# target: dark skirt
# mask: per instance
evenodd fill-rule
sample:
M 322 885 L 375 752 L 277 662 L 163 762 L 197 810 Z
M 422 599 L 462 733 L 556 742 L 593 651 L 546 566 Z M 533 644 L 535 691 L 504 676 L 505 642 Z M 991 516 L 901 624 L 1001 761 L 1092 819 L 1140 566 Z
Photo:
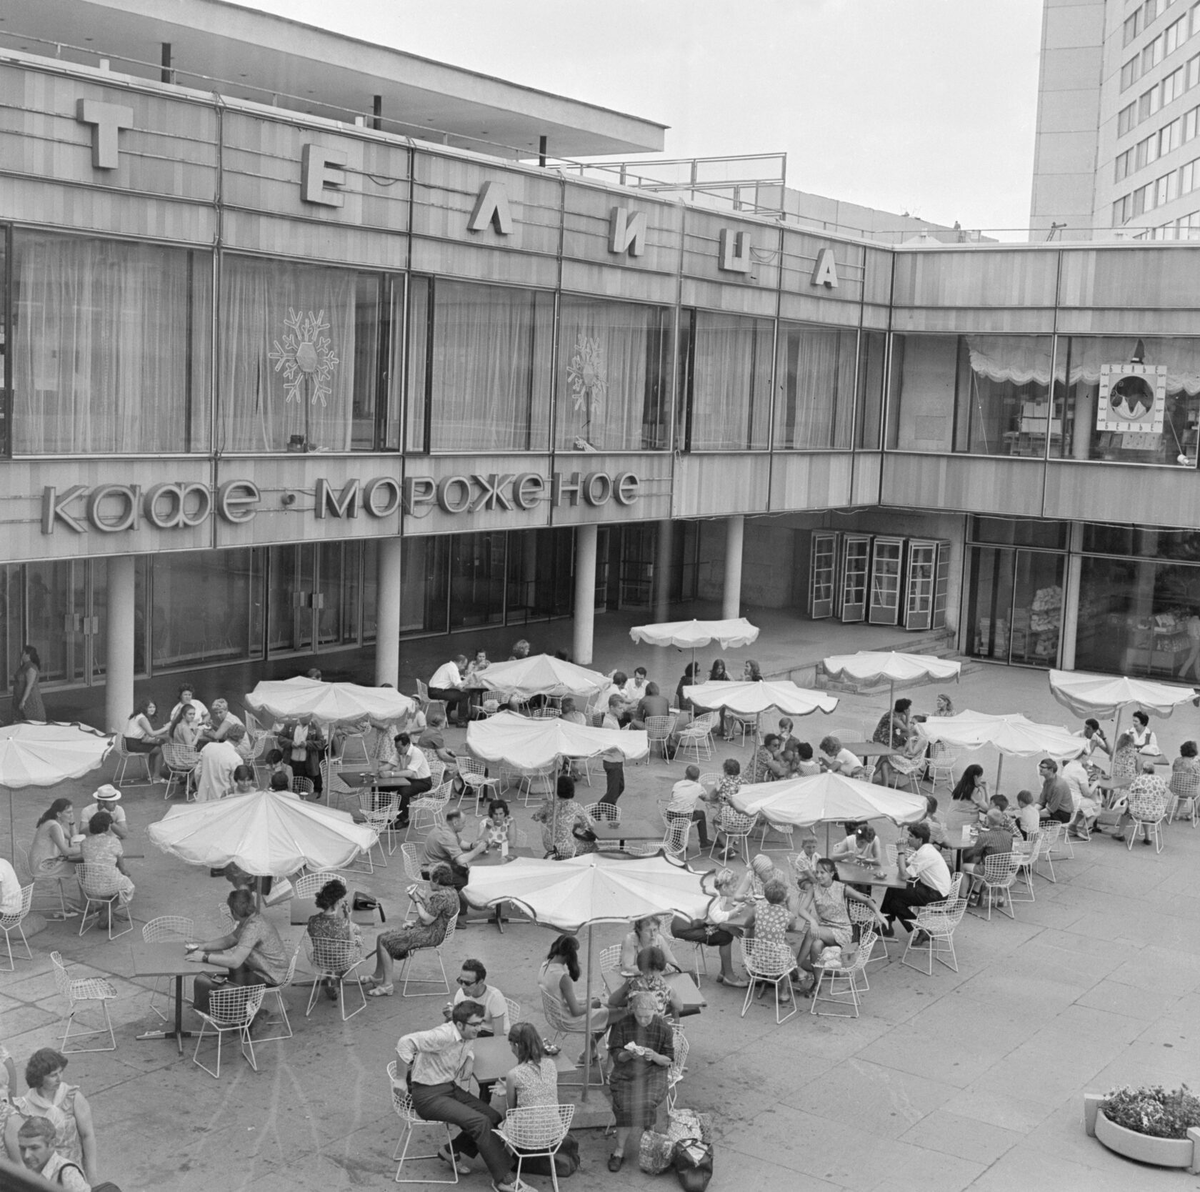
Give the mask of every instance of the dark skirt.
M 619 1065 L 610 1079 L 610 1091 L 615 1123 L 618 1127 L 647 1129 L 655 1124 L 659 1107 L 667 1095 L 667 1069 L 641 1060 L 635 1060 L 624 1066 L 625 1071 L 633 1070 L 630 1076 L 626 1076 Z

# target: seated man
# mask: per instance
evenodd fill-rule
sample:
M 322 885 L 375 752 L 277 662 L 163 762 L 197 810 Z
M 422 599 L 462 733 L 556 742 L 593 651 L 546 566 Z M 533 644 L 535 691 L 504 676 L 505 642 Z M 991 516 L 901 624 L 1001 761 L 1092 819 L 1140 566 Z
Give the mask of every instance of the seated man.
M 962 871 L 968 875 L 968 885 L 961 893 L 974 905 L 979 904 L 982 886 L 983 861 L 987 856 L 1014 852 L 1014 839 L 1009 825 L 1000 809 L 993 808 L 987 814 L 985 826 L 980 832 L 974 845 L 962 850 Z
M 561 703 L 560 719 L 580 725 L 586 725 L 587 721 L 585 716 L 577 709 L 575 699 L 570 696 L 564 696 Z
M 690 834 L 690 822 L 696 822 L 701 850 L 709 847 L 708 830 L 706 812 L 700 805 L 708 799 L 708 793 L 699 781 L 700 771 L 697 765 L 691 764 L 686 767 L 685 777 L 673 786 L 671 797 L 664 811 L 666 818 L 672 821 L 677 818 L 688 820 Z
M 647 684 L 645 690 L 632 715 L 630 725 L 633 729 L 642 730 L 646 729 L 646 722 L 651 716 L 665 717 L 670 715 L 670 705 L 668 699 L 661 694 L 657 684 L 652 682 Z
M 450 722 L 457 722 L 461 728 L 469 721 L 469 693 L 464 686 L 463 672 L 467 666 L 468 661 L 465 655 L 460 655 L 436 669 L 429 682 L 428 691 L 430 699 L 445 702 Z
M 448 1020 L 455 1006 L 467 1000 L 475 1002 L 484 1009 L 484 1025 L 479 1029 L 478 1037 L 492 1037 L 507 1038 L 511 1025 L 509 1017 L 507 1000 L 499 989 L 487 984 L 487 971 L 483 963 L 476 959 L 468 959 L 463 961 L 452 1002 L 444 1011 Z M 480 1096 L 485 1102 L 489 1102 L 495 1081 L 479 1081 Z
M 428 792 L 432 787 L 432 776 L 428 762 L 423 752 L 413 744 L 408 733 L 398 733 L 394 739 L 397 759 L 394 765 L 380 768 L 376 786 L 382 790 L 396 790 L 399 796 L 399 809 L 396 821 L 397 827 L 407 827 L 409 820 L 409 804 L 411 799 Z
M 450 866 L 453 877 L 451 884 L 459 893 L 460 919 L 465 919 L 470 909 L 462 893 L 469 880 L 469 864 L 488 849 L 486 834 L 473 845 L 468 845 L 461 839 L 464 824 L 462 811 L 456 808 L 447 812 L 444 824 L 436 827 L 429 832 L 424 843 L 422 861 L 422 872 L 441 862 Z
M 501 1122 L 502 1115 L 488 1104 L 461 1088 L 458 1082 L 470 1079 L 474 1058 L 472 1044 L 484 1023 L 484 1007 L 472 1000 L 463 1000 L 453 1007 L 449 1021 L 439 1027 L 402 1036 L 397 1042 L 398 1078 L 402 1073 L 415 1109 L 424 1121 L 447 1122 L 462 1130 L 450 1145 L 440 1148 L 437 1155 L 461 1174 L 468 1174 L 471 1169 L 456 1156 L 480 1156 L 487 1166 L 495 1192 L 516 1192 L 516 1180 L 511 1178 L 512 1160 L 504 1144 L 492 1129 Z
M 888 888 L 880 908 L 887 919 L 887 925 L 881 929 L 883 935 L 894 936 L 894 921 L 898 918 L 907 931 L 911 931 L 915 916 L 913 908 L 946 899 L 949 893 L 951 878 L 948 867 L 940 852 L 930 842 L 930 833 L 927 824 L 919 823 L 909 826 L 907 844 L 897 848 L 897 866 L 899 875 L 909 883 L 904 889 Z
M 1032 792 L 1028 790 L 1020 790 L 1017 795 L 1018 809 L 1017 821 L 1022 837 L 1027 841 L 1031 834 L 1039 830 L 1040 824 L 1040 808 L 1035 802 Z
M 1044 782 L 1040 798 L 1041 817 L 1066 824 L 1070 822 L 1073 815 L 1073 805 L 1070 789 L 1067 783 L 1058 773 L 1058 763 L 1052 759 L 1046 758 L 1039 765 L 1039 774 Z
M 626 682 L 622 690 L 623 695 L 627 703 L 635 707 L 641 699 L 647 693 L 648 679 L 646 668 L 638 666 L 633 673 L 633 677 Z
M 228 704 L 226 700 L 219 698 L 212 703 L 208 725 L 201 734 L 201 741 L 223 741 L 229 738 L 230 733 L 234 726 L 244 726 L 242 721 L 228 710 Z
M 109 831 L 120 840 L 127 839 L 128 831 L 125 810 L 118 804 L 122 796 L 120 790 L 110 784 L 105 784 L 98 788 L 93 794 L 94 802 L 84 807 L 79 822 L 82 826 L 89 824 L 92 816 L 99 811 L 106 811 L 113 820 Z
M 72 1192 L 91 1192 L 91 1187 L 80 1167 L 62 1156 L 55 1148 L 57 1137 L 56 1126 L 44 1116 L 31 1116 L 22 1122 L 17 1135 L 17 1143 L 22 1163 L 29 1170 L 36 1173 L 51 1184 L 65 1188 Z

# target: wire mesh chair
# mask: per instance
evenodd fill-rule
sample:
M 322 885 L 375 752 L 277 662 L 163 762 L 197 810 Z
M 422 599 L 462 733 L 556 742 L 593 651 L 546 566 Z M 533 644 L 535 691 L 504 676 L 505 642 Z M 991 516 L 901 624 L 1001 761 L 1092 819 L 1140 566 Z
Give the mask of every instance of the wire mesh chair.
M 484 797 L 497 798 L 501 797 L 499 779 L 488 776 L 486 764 L 464 752 L 458 754 L 456 758 L 459 778 L 472 792 L 477 804 Z M 487 796 L 489 789 L 493 793 Z
M 1200 769 L 1176 770 L 1172 775 L 1169 786 L 1172 796 L 1167 822 L 1173 822 L 1185 803 L 1193 830 L 1197 825 L 1197 802 L 1200 797 Z
M 168 742 L 163 745 L 164 762 L 168 771 L 168 779 L 164 793 L 164 800 L 169 799 L 177 785 L 182 782 L 185 798 L 190 798 L 193 792 L 193 781 L 200 758 L 198 753 L 181 744 Z
M 288 1039 L 294 1037 L 283 994 L 293 983 L 302 945 L 298 944 L 293 952 L 285 977 L 278 985 L 265 987 L 264 1001 L 273 996 L 276 1000 L 281 1021 L 279 1032 L 268 1035 L 258 1035 L 258 1043 Z
M 687 1070 L 687 1059 L 690 1048 L 687 1037 L 677 1025 L 671 1028 L 672 1051 L 676 1054 L 667 1071 L 667 1113 L 675 1108 L 675 1103 L 679 1096 L 679 1087 Z
M 303 799 L 309 799 L 315 792 L 315 787 L 314 783 L 310 778 L 300 775 L 293 775 L 291 786 L 292 792 L 298 795 Z
M 931 792 L 935 794 L 939 783 L 944 783 L 948 790 L 953 790 L 956 781 L 953 768 L 959 759 L 958 751 L 947 747 L 941 742 L 936 742 L 931 755 L 928 761 L 927 770 L 931 784 Z
M 861 936 L 853 961 L 849 966 L 837 965 L 820 966 L 817 970 L 817 979 L 812 991 L 810 1015 L 850 1017 L 859 1018 L 859 979 L 863 975 L 867 961 L 874 946 L 875 930 L 869 929 Z M 820 1003 L 840 1008 L 821 1010 Z M 839 990 L 838 981 L 845 983 L 845 987 Z M 827 992 L 822 993 L 822 988 L 828 982 Z
M 405 874 L 410 888 L 415 886 L 421 893 L 428 895 L 430 888 L 430 882 L 422 875 L 421 852 L 421 845 L 406 843 L 400 846 Z M 410 894 L 403 922 L 410 922 L 416 915 L 416 904 Z
M 327 759 L 323 759 L 319 765 L 323 786 L 323 793 L 327 806 L 333 806 L 336 799 L 339 803 L 353 802 L 356 807 L 360 806 L 361 800 L 361 795 L 359 790 L 350 786 L 341 778 L 336 765 L 332 763 Z
M 852 924 L 858 927 L 860 939 L 876 922 L 874 910 L 856 899 L 846 898 L 846 905 L 848 916 Z M 887 938 L 876 932 L 876 937 L 872 947 L 872 955 L 868 956 L 862 971 L 862 983 L 864 990 L 869 990 L 868 966 L 872 963 L 887 962 L 890 958 L 887 945 Z M 882 955 L 874 955 L 875 947 L 882 947 Z
M 645 722 L 648 739 L 649 751 L 645 759 L 648 766 L 653 758 L 656 746 L 660 751 L 664 762 L 670 762 L 670 738 L 676 723 L 676 716 L 672 715 L 647 717 Z
M 602 801 L 586 805 L 584 811 L 590 819 L 598 823 L 620 823 L 621 814 L 616 804 Z M 618 852 L 623 851 L 619 840 L 602 840 L 597 843 L 597 850 L 601 852 Z M 657 844 L 653 850 L 657 852 Z
M 1127 847 L 1132 850 L 1133 844 L 1139 833 L 1139 829 L 1145 832 L 1147 841 L 1152 837 L 1156 848 L 1156 853 L 1161 853 L 1164 844 L 1161 826 L 1167 810 L 1167 801 L 1161 794 L 1139 792 L 1131 795 L 1127 809 L 1131 820 L 1131 829 Z
M 741 814 L 727 804 L 722 804 L 717 814 L 714 836 L 709 855 L 710 859 L 714 857 L 718 838 L 723 835 L 726 841 L 725 852 L 727 858 L 730 851 L 736 852 L 740 851 L 744 863 L 749 865 L 748 839 L 755 828 L 757 816 Z
M 293 897 L 299 899 L 315 898 L 317 894 L 328 882 L 336 880 L 346 884 L 344 876 L 336 871 L 318 871 L 311 873 L 303 874 L 293 880 Z
M 776 1022 L 781 1024 L 795 1015 L 799 1008 L 795 997 L 790 991 L 790 974 L 796 970 L 796 959 L 787 945 L 769 941 L 743 937 L 739 942 L 749 981 L 741 1013 L 743 1018 L 758 988 L 760 996 L 768 984 L 774 987 Z M 788 997 L 782 1001 L 791 1003 L 792 1009 L 785 1015 L 781 1015 L 781 987 L 787 988 Z
M 80 891 L 85 899 L 79 933 L 81 937 L 93 924 L 90 919 L 99 917 L 102 913 L 107 913 L 107 927 L 109 941 L 133 930 L 132 916 L 129 917 L 128 926 L 113 934 L 113 911 L 119 907 L 128 908 L 129 899 L 122 893 L 118 883 L 122 876 L 115 866 L 83 863 L 77 866 L 77 875 Z M 90 909 L 94 904 L 97 908 L 95 912 Z
M 548 1028 L 552 1033 L 552 1041 L 556 1043 L 568 1035 L 577 1035 L 585 1038 L 585 1048 L 592 1044 L 587 1039 L 588 1032 L 583 1019 L 573 1019 L 564 1003 L 543 988 L 542 993 L 542 1009 Z M 606 1084 L 606 1075 L 602 1064 L 597 1063 L 591 1070 L 595 1078 L 590 1082 L 600 1086 Z M 566 1081 L 560 1079 L 560 1084 L 575 1083 Z M 603 1031 L 594 1033 L 602 1035 Z
M 101 978 L 70 978 L 60 953 L 54 950 L 51 954 L 57 990 L 69 1001 L 64 1033 L 60 1050 L 65 1054 L 96 1051 L 109 1051 L 117 1049 L 107 1002 L 117 997 L 117 990 L 108 980 Z M 79 1030 L 72 1035 L 71 1030 L 79 1003 L 99 1002 L 102 1010 L 105 1026 L 101 1028 Z M 110 1045 L 105 1047 L 69 1047 L 70 1038 L 80 1039 L 108 1034 Z
M 438 1151 L 425 1154 L 408 1154 L 414 1130 L 425 1125 L 444 1132 L 446 1141 L 443 1150 L 452 1152 L 453 1137 L 449 1123 L 442 1121 L 426 1121 L 416 1111 L 410 1094 L 398 1073 L 398 1061 L 391 1061 L 387 1066 L 393 1109 L 404 1125 L 392 1157 L 399 1160 L 394 1183 L 455 1184 L 459 1181 L 457 1163 L 451 1163 L 453 1179 L 413 1178 L 402 1178 L 401 1173 L 405 1163 L 438 1159 Z
M 253 1070 L 257 1069 L 250 1029 L 255 1016 L 260 1010 L 267 986 L 261 984 L 249 986 L 230 985 L 210 990 L 208 1010 L 195 1010 L 202 1021 L 192 1062 L 219 1080 L 223 1039 L 226 1034 L 234 1034 L 240 1038 L 242 1054 Z M 216 1069 L 210 1069 L 200 1061 L 199 1052 L 208 1031 L 215 1032 L 217 1044 Z
M 305 951 L 315 977 L 306 1011 L 306 1017 L 310 1015 L 322 986 L 327 982 L 336 984 L 336 991 L 343 1022 L 348 1020 L 367 1007 L 366 995 L 362 985 L 361 975 L 355 971 L 364 959 L 361 941 L 320 937 L 314 938 L 306 933 L 303 940 Z M 357 985 L 362 1004 L 350 1013 L 346 1013 L 345 986 L 348 980 Z
M 690 747 L 697 765 L 700 761 L 702 750 L 704 759 L 711 757 L 714 747 L 713 734 L 719 719 L 719 712 L 709 712 L 698 717 L 677 733 L 676 759 Z
M 558 1192 L 559 1186 L 554 1158 L 569 1130 L 575 1109 L 574 1104 L 519 1107 L 509 1110 L 502 1124 L 495 1128 L 495 1132 L 512 1151 L 517 1163 L 515 1184 L 522 1188 L 521 1171 L 524 1158 L 541 1157 L 548 1159 L 553 1188 Z
M 421 946 L 410 951 L 402 962 L 400 975 L 403 979 L 402 996 L 437 996 L 443 993 L 450 995 L 451 991 L 444 965 L 443 954 L 453 940 L 459 915 L 455 913 L 449 920 L 442 940 L 438 944 Z M 410 982 L 416 984 L 436 984 L 436 978 L 415 978 L 410 975 L 413 960 L 421 951 L 432 951 L 438 964 L 441 975 L 442 988 L 420 993 L 409 994 L 408 989 Z
M 11 933 L 16 930 L 25 946 L 28 958 L 32 961 L 32 954 L 22 925 L 31 910 L 34 887 L 32 882 L 21 889 L 21 904 L 15 912 L 0 915 L 0 928 L 4 933 L 9 959 L 9 971 L 15 970 L 15 963 L 12 950 Z
M 986 915 L 978 915 L 990 921 L 993 902 L 1009 917 L 1015 920 L 1011 894 L 1020 868 L 1021 855 L 1011 853 L 991 854 L 984 858 L 981 872 L 977 876 L 981 879 L 980 901 L 986 900 Z
M 144 924 L 142 930 L 143 941 L 147 943 L 175 943 L 196 939 L 197 935 L 194 921 L 191 917 L 177 916 L 159 916 Z M 155 977 L 150 1000 L 150 1008 L 162 1021 L 167 1021 L 170 1016 L 171 992 L 170 987 L 171 977 Z M 167 999 L 167 1011 L 160 1010 L 155 1003 L 161 991 Z
M 1018 865 L 1018 874 L 1025 883 L 1025 893 L 1019 896 L 1015 885 L 1009 895 L 1010 902 L 1021 901 L 1036 901 L 1036 896 L 1033 881 L 1033 877 L 1041 852 L 1044 833 L 1040 830 L 1030 833 L 1028 840 L 1028 851 L 1013 851 Z
M 270 768 L 265 761 L 265 756 L 274 746 L 274 737 L 265 731 L 253 730 L 247 725 L 248 733 L 252 734 L 250 747 L 247 752 L 247 759 L 246 763 L 252 767 L 255 773 L 256 785 L 261 789 L 266 789 L 270 779 Z
M 405 835 L 407 840 L 413 831 L 428 830 L 436 826 L 443 817 L 451 795 L 451 782 L 446 782 L 424 795 L 411 800 L 408 807 L 409 825 Z
M 1053 884 L 1057 884 L 1057 880 L 1053 866 L 1052 849 L 1059 844 L 1062 831 L 1065 825 L 1058 821 L 1052 820 L 1044 823 L 1041 829 L 1041 845 L 1039 858 L 1037 863 L 1048 865 L 1049 873 L 1043 873 L 1035 868 L 1035 872 Z
M 152 783 L 153 778 L 150 772 L 149 754 L 137 751 L 130 751 L 127 745 L 125 736 L 119 732 L 115 734 L 116 751 L 119 759 L 112 783 L 117 786 L 134 785 L 142 784 L 129 778 L 128 773 L 131 765 L 135 768 L 140 763 L 144 770 L 146 776 L 144 785 Z
M 68 903 L 65 895 L 64 882 L 69 878 L 75 879 L 75 866 L 64 858 L 55 866 L 34 872 L 30 862 L 28 849 L 17 849 L 17 857 L 22 871 L 30 876 L 35 889 L 39 883 L 55 882 L 58 891 L 60 910 L 53 912 L 42 912 L 57 920 L 64 920 L 79 913 L 79 909 Z
M 955 972 L 959 972 L 953 941 L 954 932 L 966 912 L 967 901 L 961 898 L 927 904 L 915 910 L 916 929 L 911 934 L 900 962 L 910 967 L 922 971 L 931 976 L 935 959 Z M 926 948 L 927 966 L 921 967 L 909 961 L 909 954 Z M 917 930 L 926 933 L 927 939 L 915 945 Z

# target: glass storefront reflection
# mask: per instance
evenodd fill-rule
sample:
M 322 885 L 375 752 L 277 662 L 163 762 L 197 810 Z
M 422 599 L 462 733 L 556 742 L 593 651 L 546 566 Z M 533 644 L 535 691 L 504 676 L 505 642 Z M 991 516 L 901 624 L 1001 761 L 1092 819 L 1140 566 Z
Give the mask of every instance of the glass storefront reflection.
M 1053 667 L 1057 662 L 1062 627 L 1064 555 L 1040 552 L 976 546 L 970 550 L 967 626 L 967 651 L 975 657 L 1030 666 Z

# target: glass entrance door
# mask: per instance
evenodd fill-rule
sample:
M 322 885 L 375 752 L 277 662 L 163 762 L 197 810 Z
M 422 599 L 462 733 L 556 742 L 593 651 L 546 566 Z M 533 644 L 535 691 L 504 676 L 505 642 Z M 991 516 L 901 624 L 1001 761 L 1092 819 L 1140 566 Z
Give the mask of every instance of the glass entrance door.
M 969 653 L 978 658 L 1043 667 L 1055 666 L 1060 646 L 1064 560 L 1063 555 L 992 547 L 972 547 L 968 580 L 967 626 Z
M 808 604 L 810 617 L 814 619 L 830 618 L 834 613 L 838 551 L 838 534 L 831 532 L 813 532 L 811 540 Z
M 909 540 L 906 576 L 904 612 L 904 626 L 906 630 L 922 630 L 931 628 L 936 570 L 937 543 L 933 541 Z
M 106 630 L 107 561 L 98 559 L 49 562 L 31 567 L 29 583 L 29 640 L 38 648 L 42 663 L 42 680 L 46 682 L 90 685 L 103 674 L 103 635 Z
M 270 547 L 270 579 L 268 601 L 268 650 L 273 655 L 312 650 L 314 635 L 315 547 L 311 543 Z
M 861 622 L 866 619 L 868 580 L 870 566 L 871 538 L 866 535 L 845 534 L 843 538 L 840 583 L 841 621 L 845 623 Z
M 900 538 L 890 538 L 876 537 L 872 544 L 868 621 L 872 624 L 895 625 L 899 622 L 901 587 L 901 565 L 903 556 L 904 540 Z
M 658 532 L 657 522 L 624 524 L 620 530 L 621 543 L 619 608 L 648 608 L 652 604 Z

